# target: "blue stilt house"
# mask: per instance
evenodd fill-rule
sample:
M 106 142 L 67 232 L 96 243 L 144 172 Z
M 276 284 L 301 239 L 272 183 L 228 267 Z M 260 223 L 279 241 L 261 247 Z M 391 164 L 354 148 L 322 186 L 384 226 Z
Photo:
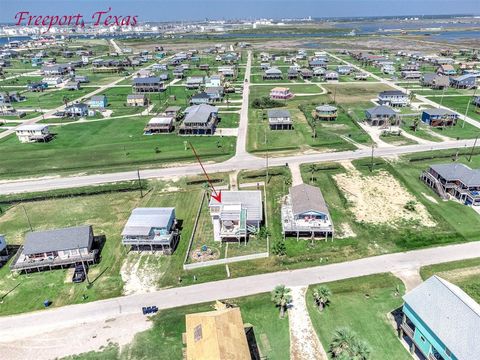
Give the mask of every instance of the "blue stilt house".
M 411 352 L 414 352 L 422 358 L 430 360 L 473 360 L 480 359 L 480 305 L 458 287 L 437 276 L 433 276 L 404 296 L 403 315 L 399 330 L 399 336 L 409 344 Z

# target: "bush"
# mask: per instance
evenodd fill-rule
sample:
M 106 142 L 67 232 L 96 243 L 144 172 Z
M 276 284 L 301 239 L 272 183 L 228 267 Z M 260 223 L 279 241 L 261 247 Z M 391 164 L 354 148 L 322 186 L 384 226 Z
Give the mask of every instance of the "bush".
M 407 202 L 404 206 L 405 209 L 412 212 L 416 211 L 416 202 L 412 200 L 411 200 Z
M 279 240 L 281 241 L 276 241 L 273 245 L 272 250 L 273 254 L 278 256 L 282 256 L 286 255 L 286 247 L 284 241 Z
M 262 109 L 269 108 L 282 107 L 286 105 L 282 102 L 270 99 L 269 97 L 263 97 L 261 98 L 257 98 L 252 101 L 252 107 L 256 109 Z

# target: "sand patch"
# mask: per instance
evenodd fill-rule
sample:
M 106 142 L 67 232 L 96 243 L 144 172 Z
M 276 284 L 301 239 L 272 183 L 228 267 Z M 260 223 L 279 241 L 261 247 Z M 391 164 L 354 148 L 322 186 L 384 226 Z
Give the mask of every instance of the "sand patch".
M 412 195 L 390 174 L 383 170 L 378 172 L 374 175 L 364 176 L 357 169 L 353 170 L 347 165 L 348 169 L 347 173 L 334 175 L 334 178 L 338 186 L 344 193 L 346 198 L 352 205 L 352 210 L 357 221 L 376 224 L 385 224 L 395 227 L 399 222 L 406 221 L 414 221 L 419 223 L 424 226 L 431 227 L 436 225 L 425 207 Z M 405 210 L 405 205 L 411 201 L 415 202 L 415 211 Z
M 338 233 L 334 236 L 338 239 L 348 238 L 357 236 L 356 234 L 348 223 L 341 223 L 338 228 Z
M 152 292 L 157 290 L 156 283 L 163 273 L 159 271 L 158 266 L 153 265 L 154 261 L 148 261 L 152 258 L 160 257 L 163 255 L 157 254 L 151 254 L 147 252 L 141 252 L 140 254 L 136 253 L 129 253 L 122 267 L 120 272 L 124 285 L 123 291 L 124 295 L 139 294 Z
M 323 347 L 319 340 L 311 322 L 306 305 L 305 299 L 306 287 L 293 287 L 291 292 L 292 296 L 292 306 L 288 309 L 288 313 L 291 343 L 290 350 L 290 358 L 293 360 L 326 360 L 327 356 Z
M 479 276 L 480 274 L 480 266 L 473 266 L 475 267 L 471 267 L 460 269 L 456 269 L 447 271 L 443 271 L 438 274 L 438 275 L 447 280 L 451 282 L 461 281 L 467 278 L 474 276 Z
M 438 201 L 433 197 L 422 192 L 422 195 L 428 200 L 433 203 L 438 204 Z

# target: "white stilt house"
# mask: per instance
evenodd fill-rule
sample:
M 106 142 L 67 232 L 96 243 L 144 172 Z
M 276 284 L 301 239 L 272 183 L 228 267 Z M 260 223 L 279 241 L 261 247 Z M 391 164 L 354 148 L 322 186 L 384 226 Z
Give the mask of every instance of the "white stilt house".
M 251 191 L 222 191 L 221 203 L 212 197 L 209 204 L 210 212 L 212 218 L 214 237 L 214 241 L 225 241 L 236 240 L 240 243 L 242 239 L 246 242 L 248 234 L 257 232 L 263 220 L 263 214 L 262 195 L 260 190 L 255 190 Z

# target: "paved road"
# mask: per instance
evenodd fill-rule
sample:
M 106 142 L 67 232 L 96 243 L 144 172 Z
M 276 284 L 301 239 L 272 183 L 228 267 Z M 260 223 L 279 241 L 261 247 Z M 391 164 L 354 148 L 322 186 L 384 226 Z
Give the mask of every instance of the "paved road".
M 62 177 L 53 177 L 30 179 L 0 181 L 0 194 L 5 194 L 42 191 L 103 184 L 137 179 L 137 171 L 122 172 Z M 330 161 L 353 160 L 371 156 L 371 149 L 362 148 L 354 151 L 332 152 L 314 154 L 296 155 L 269 158 L 269 166 L 280 166 L 290 163 L 300 164 Z M 430 144 L 420 144 L 398 147 L 385 147 L 376 149 L 374 155 L 380 157 L 387 157 L 426 151 L 470 147 L 474 145 L 474 140 L 461 140 Z M 209 173 L 235 171 L 239 169 L 260 169 L 265 167 L 265 159 L 246 153 L 234 157 L 224 162 L 205 165 L 205 167 Z M 197 163 L 178 167 L 169 167 L 158 169 L 141 170 L 140 174 L 143 179 L 170 178 L 181 176 L 188 176 L 200 174 L 201 170 Z
M 248 126 L 248 118 L 249 102 L 250 84 L 250 80 L 252 60 L 252 55 L 251 51 L 248 51 L 247 65 L 245 70 L 245 74 L 243 86 L 242 103 L 240 111 L 240 119 L 238 129 L 237 141 L 236 146 L 236 155 L 239 157 L 249 156 L 246 149 Z
M 417 269 L 422 266 L 445 262 L 478 257 L 480 252 L 480 242 L 473 242 L 465 244 L 454 245 L 372 257 L 346 262 L 289 271 L 284 271 L 225 280 L 177 288 L 167 289 L 145 294 L 126 296 L 84 304 L 74 305 L 47 310 L 5 317 L 0 317 L 0 343 L 14 341 L 52 331 L 60 331 L 64 328 L 75 326 L 82 326 L 79 322 L 84 323 L 102 321 L 127 315 L 138 313 L 143 305 L 157 305 L 160 309 L 164 309 L 222 299 L 233 298 L 271 291 L 277 284 L 284 284 L 288 286 L 301 286 L 350 278 L 379 273 L 403 271 Z

